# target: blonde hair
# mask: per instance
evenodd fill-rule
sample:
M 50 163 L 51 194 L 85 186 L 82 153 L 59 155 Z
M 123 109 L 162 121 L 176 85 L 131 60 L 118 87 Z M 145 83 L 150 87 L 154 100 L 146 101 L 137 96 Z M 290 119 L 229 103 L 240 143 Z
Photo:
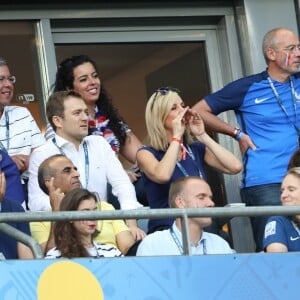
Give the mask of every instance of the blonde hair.
M 167 137 L 166 131 L 164 125 L 165 121 L 173 106 L 176 102 L 176 98 L 178 97 L 178 92 L 169 90 L 165 95 L 158 91 L 154 92 L 147 102 L 145 114 L 146 125 L 149 139 L 150 145 L 157 150 L 165 151 L 168 147 L 169 143 Z M 185 131 L 184 138 L 187 143 L 191 143 L 193 141 L 191 136 L 188 130 Z
M 300 167 L 294 167 L 290 169 L 289 169 L 285 177 L 290 174 L 292 174 L 299 178 L 300 180 Z
M 168 199 L 169 207 L 174 208 L 176 208 L 176 201 L 175 201 L 178 196 L 182 196 L 186 190 L 186 187 L 189 181 L 196 180 L 202 182 L 206 182 L 204 183 L 208 184 L 207 181 L 197 176 L 188 176 L 186 177 L 181 177 L 174 181 L 170 186 L 168 197 Z

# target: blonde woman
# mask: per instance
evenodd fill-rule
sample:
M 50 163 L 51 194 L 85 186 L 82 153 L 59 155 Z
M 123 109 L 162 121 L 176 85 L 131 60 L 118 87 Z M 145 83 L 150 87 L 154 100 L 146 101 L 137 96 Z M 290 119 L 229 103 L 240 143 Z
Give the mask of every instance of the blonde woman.
M 268 219 L 265 229 L 264 237 L 263 241 L 263 245 L 265 252 L 279 252 L 300 251 L 300 215 L 296 215 L 294 216 L 273 216 Z M 283 206 L 295 206 L 300 205 L 300 167 L 296 167 L 290 169 L 287 173 L 282 182 L 281 187 L 281 201 Z
M 214 141 L 205 131 L 204 124 L 199 115 L 186 106 L 181 98 L 177 89 L 169 87 L 163 87 L 154 92 L 147 103 L 145 116 L 147 129 L 150 141 L 150 146 L 144 146 L 138 150 L 137 160 L 143 174 L 147 198 L 150 208 L 168 208 L 168 195 L 170 184 L 178 178 L 185 176 L 198 176 L 205 179 L 205 164 L 210 166 L 221 172 L 232 174 L 238 173 L 242 169 L 242 164 L 234 155 Z M 169 228 L 174 219 L 154 219 L 149 221 L 148 233 Z

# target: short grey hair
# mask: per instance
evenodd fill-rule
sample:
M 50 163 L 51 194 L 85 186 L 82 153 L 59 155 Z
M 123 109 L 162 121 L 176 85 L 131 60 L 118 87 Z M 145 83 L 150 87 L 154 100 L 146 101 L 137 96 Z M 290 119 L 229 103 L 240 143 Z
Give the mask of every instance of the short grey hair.
M 262 44 L 262 49 L 265 61 L 268 65 L 269 59 L 267 53 L 267 52 L 269 48 L 273 48 L 275 51 L 277 48 L 278 42 L 279 42 L 281 37 L 278 36 L 278 32 L 283 31 L 288 31 L 294 33 L 291 29 L 282 27 L 277 27 L 279 28 L 275 28 L 267 32 L 264 36 Z

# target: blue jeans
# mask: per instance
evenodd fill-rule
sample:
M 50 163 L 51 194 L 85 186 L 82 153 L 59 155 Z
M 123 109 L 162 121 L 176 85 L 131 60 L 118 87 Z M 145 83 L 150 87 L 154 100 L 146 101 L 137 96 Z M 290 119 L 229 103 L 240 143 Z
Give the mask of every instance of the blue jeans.
M 281 205 L 280 197 L 281 193 L 281 183 L 275 183 L 273 184 L 268 184 L 255 186 L 241 189 L 241 200 L 248 206 L 264 206 Z M 250 217 L 252 228 L 253 234 L 256 245 L 256 251 L 258 252 L 263 250 L 262 246 L 265 226 L 267 220 L 269 216 L 261 216 L 257 217 Z

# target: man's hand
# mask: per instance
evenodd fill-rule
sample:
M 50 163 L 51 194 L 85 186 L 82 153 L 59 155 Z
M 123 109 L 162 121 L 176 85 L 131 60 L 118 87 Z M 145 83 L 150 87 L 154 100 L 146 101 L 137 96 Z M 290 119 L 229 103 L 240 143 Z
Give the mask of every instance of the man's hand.
M 5 195 L 6 191 L 6 180 L 4 172 L 0 171 L 0 202 L 2 201 Z
M 52 211 L 59 211 L 60 204 L 64 196 L 64 194 L 61 190 L 61 189 L 56 187 L 54 184 L 54 177 L 53 177 L 45 183 L 48 189 L 49 194 L 50 202 L 52 209 Z
M 19 155 L 15 155 L 11 156 L 12 160 L 14 161 L 18 168 L 20 172 L 21 173 L 22 173 L 28 169 L 29 163 L 29 155 L 17 154 Z
M 253 149 L 251 150 L 256 150 L 256 146 L 255 145 L 252 141 L 250 137 L 246 134 L 244 133 L 242 137 L 240 138 L 239 143 L 240 150 L 242 155 L 244 155 L 244 154 L 248 149 L 249 148 Z
M 127 173 L 132 183 L 136 182 L 141 176 L 141 174 L 132 172 L 131 170 L 127 170 Z
M 135 241 L 142 240 L 146 235 L 146 233 L 144 231 L 137 227 L 137 223 L 136 220 L 126 220 L 126 223 L 130 230 L 135 240 Z

